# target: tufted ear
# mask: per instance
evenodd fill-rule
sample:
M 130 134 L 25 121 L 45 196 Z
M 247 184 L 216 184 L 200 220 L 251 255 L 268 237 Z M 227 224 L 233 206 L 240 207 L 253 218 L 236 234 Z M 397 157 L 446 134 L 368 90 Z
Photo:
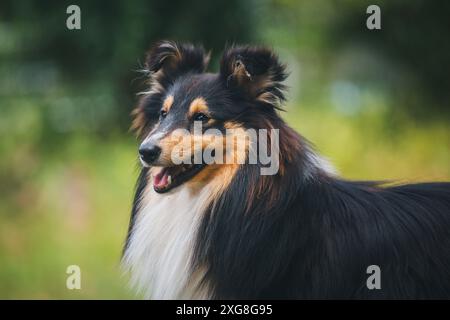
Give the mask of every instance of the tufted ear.
M 269 49 L 257 47 L 243 46 L 245 47 L 233 47 L 225 51 L 221 61 L 220 74 L 223 80 L 229 88 L 233 90 L 251 100 L 255 100 L 279 108 L 280 104 L 285 100 L 284 91 L 287 87 L 282 83 L 287 77 L 285 70 L 285 65 L 280 63 L 277 56 Z
M 159 41 L 147 53 L 145 65 L 146 69 L 151 75 L 153 82 L 158 82 L 159 85 L 164 86 L 168 82 L 172 82 L 176 77 L 189 72 L 198 73 L 205 71 L 209 61 L 209 54 L 206 54 L 203 47 L 197 47 L 191 44 L 185 44 L 172 41 Z

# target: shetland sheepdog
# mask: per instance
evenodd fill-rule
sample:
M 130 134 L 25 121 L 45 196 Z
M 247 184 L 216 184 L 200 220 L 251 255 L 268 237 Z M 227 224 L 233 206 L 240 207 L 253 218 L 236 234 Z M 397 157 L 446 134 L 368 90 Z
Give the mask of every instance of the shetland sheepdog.
M 422 183 L 403 185 L 388 185 L 376 182 L 349 181 L 339 177 L 328 162 L 314 151 L 310 143 L 287 125 L 278 114 L 285 100 L 286 67 L 270 49 L 250 46 L 234 46 L 225 50 L 221 59 L 219 73 L 206 73 L 209 57 L 201 47 L 163 40 L 152 47 L 146 57 L 147 91 L 143 92 L 134 113 L 133 127 L 142 141 L 139 150 L 141 166 L 122 262 L 130 272 L 131 281 L 146 298 L 171 299 L 407 299 L 450 298 L 450 183 Z M 277 142 L 276 173 L 262 174 L 268 164 L 258 159 L 252 163 L 245 161 L 261 146 L 246 142 L 239 153 L 234 144 L 214 143 L 215 147 L 222 147 L 232 161 L 214 162 L 190 162 L 194 156 L 208 148 L 204 141 L 207 129 L 212 129 L 235 141 L 248 141 L 248 129 L 263 131 L 269 147 Z M 173 152 L 178 146 L 172 134 L 180 129 L 194 141 L 177 151 L 183 161 L 174 161 Z M 378 272 L 375 286 L 370 286 L 371 268 Z M 201 132 L 194 133 L 194 123 L 201 124 Z

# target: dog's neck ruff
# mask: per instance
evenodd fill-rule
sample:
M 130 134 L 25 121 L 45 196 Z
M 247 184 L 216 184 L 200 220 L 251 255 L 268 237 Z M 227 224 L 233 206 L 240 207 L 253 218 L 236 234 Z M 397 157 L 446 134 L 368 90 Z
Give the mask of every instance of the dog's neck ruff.
M 204 284 L 199 284 L 203 278 L 201 270 L 193 270 L 193 252 L 199 223 L 205 211 L 213 200 L 214 184 L 209 183 L 195 193 L 188 185 L 183 185 L 167 194 L 159 194 L 154 191 L 151 183 L 148 183 L 140 201 L 135 222 L 124 258 L 124 264 L 131 274 L 131 284 L 148 299 L 208 299 L 208 291 Z

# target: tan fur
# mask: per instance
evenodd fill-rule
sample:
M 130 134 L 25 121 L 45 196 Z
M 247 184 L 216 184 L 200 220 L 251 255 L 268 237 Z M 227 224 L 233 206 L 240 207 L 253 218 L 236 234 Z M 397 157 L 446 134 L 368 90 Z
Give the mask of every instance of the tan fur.
M 192 101 L 189 107 L 189 116 L 191 117 L 197 113 L 203 113 L 207 115 L 209 114 L 209 111 L 208 106 L 204 98 L 202 97 L 198 97 Z
M 163 108 L 161 109 L 168 113 L 173 104 L 174 100 L 174 96 L 173 95 L 169 95 L 164 99 L 163 104 Z

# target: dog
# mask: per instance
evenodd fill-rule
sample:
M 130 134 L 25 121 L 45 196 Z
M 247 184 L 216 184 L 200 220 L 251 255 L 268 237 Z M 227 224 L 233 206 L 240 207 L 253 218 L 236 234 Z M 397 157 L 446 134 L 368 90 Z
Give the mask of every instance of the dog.
M 142 167 L 137 184 L 128 233 L 124 248 L 123 263 L 130 273 L 131 282 L 145 298 L 162 299 L 409 299 L 450 298 L 450 183 L 424 183 L 397 185 L 374 182 L 349 181 L 339 177 L 328 162 L 316 152 L 309 142 L 288 126 L 279 116 L 285 97 L 286 68 L 272 50 L 263 47 L 233 46 L 224 50 L 218 73 L 206 73 L 209 57 L 202 47 L 169 41 L 155 43 L 147 55 L 145 64 L 148 77 L 148 90 L 143 93 L 135 110 L 132 127 L 141 139 L 139 154 Z M 232 138 L 246 140 L 246 129 L 263 130 L 269 146 L 277 142 L 278 157 L 276 174 L 263 174 L 262 169 L 268 166 L 259 160 L 251 164 L 235 161 L 220 163 L 176 163 L 171 155 L 177 145 L 169 138 L 177 129 L 184 129 L 184 135 L 198 141 L 202 133 L 212 128 L 221 133 L 233 128 Z M 255 148 L 247 142 L 242 153 L 227 151 L 235 159 L 246 160 Z M 181 153 L 184 160 L 206 149 L 201 140 L 198 148 L 188 153 L 189 146 Z M 368 270 L 377 270 L 378 284 L 370 286 L 372 274 Z M 193 133 L 194 122 L 202 125 L 200 135 Z M 278 142 L 272 129 L 277 129 Z

